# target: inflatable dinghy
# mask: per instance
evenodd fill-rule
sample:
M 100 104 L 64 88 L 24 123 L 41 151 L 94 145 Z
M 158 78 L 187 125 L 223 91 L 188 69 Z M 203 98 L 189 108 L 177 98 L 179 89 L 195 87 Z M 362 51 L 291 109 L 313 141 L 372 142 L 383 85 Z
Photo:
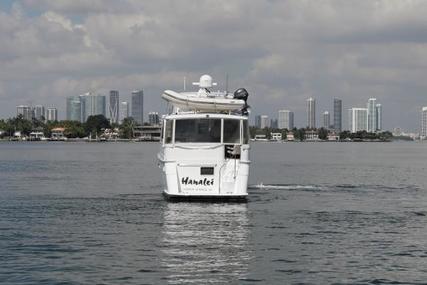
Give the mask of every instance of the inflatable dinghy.
M 162 98 L 169 102 L 173 105 L 180 108 L 184 109 L 215 112 L 222 111 L 227 111 L 240 110 L 245 107 L 245 101 L 241 99 L 227 98 L 224 92 L 222 96 L 211 96 L 207 95 L 203 96 L 200 96 L 200 93 L 194 92 L 176 92 L 171 90 L 167 90 L 162 94 Z

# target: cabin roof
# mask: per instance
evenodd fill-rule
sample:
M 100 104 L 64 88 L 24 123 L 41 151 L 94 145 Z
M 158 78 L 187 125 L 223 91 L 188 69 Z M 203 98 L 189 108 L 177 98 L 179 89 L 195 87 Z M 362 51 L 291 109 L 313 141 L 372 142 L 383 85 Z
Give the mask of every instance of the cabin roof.
M 169 119 L 188 119 L 195 118 L 193 119 L 205 118 L 216 118 L 222 119 L 220 118 L 228 119 L 236 119 L 247 120 L 248 118 L 247 116 L 239 115 L 234 115 L 218 113 L 181 113 L 177 114 L 173 114 L 165 115 L 164 118 Z

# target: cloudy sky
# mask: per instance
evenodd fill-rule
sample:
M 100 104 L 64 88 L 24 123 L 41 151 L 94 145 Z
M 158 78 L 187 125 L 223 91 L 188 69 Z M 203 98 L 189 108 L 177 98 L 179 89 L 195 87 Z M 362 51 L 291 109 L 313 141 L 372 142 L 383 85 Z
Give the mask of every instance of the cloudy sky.
M 251 92 L 250 101 L 254 114 L 276 114 L 279 109 L 290 109 L 294 111 L 297 126 L 305 126 L 305 99 L 313 95 L 317 100 L 318 123 L 322 111 L 332 111 L 333 97 L 342 98 L 344 106 L 344 126 L 347 126 L 347 109 L 351 107 L 364 107 L 369 97 L 376 97 L 383 106 L 385 128 L 390 129 L 398 126 L 408 130 L 418 130 L 420 122 L 420 108 L 427 105 L 427 1 L 419 0 L 372 1 L 348 0 L 344 1 L 228 0 L 203 1 L 199 0 L 162 1 L 118 0 L 32 0 L 12 1 L 2 0 L 0 6 L 0 118 L 14 116 L 18 104 L 40 104 L 59 107 L 60 119 L 65 117 L 65 97 L 91 91 L 105 95 L 111 89 L 118 89 L 123 100 L 128 100 L 131 90 L 143 88 L 145 95 L 145 111 L 165 111 L 165 106 L 159 97 L 163 89 L 181 89 L 184 76 L 189 81 L 196 81 L 201 74 L 209 73 L 221 84 L 225 83 L 225 74 L 229 73 L 230 89 L 245 87 Z

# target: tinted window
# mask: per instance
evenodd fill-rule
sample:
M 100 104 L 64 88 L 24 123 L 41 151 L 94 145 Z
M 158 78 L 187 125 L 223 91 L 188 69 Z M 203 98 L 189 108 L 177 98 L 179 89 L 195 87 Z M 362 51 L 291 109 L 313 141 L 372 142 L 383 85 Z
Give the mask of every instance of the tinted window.
M 223 142 L 226 143 L 240 144 L 240 120 L 224 119 L 224 137 Z
M 168 144 L 172 142 L 172 138 L 173 120 L 168 120 L 166 121 L 165 134 L 165 143 Z
M 220 142 L 221 136 L 221 119 L 183 119 L 181 120 L 176 120 L 175 131 L 175 143 L 190 142 Z

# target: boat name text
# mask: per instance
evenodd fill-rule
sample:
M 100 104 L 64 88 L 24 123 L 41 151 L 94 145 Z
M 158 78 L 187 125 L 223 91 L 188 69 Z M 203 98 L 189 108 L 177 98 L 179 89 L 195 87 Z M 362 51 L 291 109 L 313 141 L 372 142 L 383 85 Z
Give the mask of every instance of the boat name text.
M 195 185 L 212 186 L 214 183 L 214 179 L 208 179 L 206 178 L 197 180 L 195 179 L 191 179 L 188 177 L 183 177 L 181 181 L 182 184 L 185 185 Z

